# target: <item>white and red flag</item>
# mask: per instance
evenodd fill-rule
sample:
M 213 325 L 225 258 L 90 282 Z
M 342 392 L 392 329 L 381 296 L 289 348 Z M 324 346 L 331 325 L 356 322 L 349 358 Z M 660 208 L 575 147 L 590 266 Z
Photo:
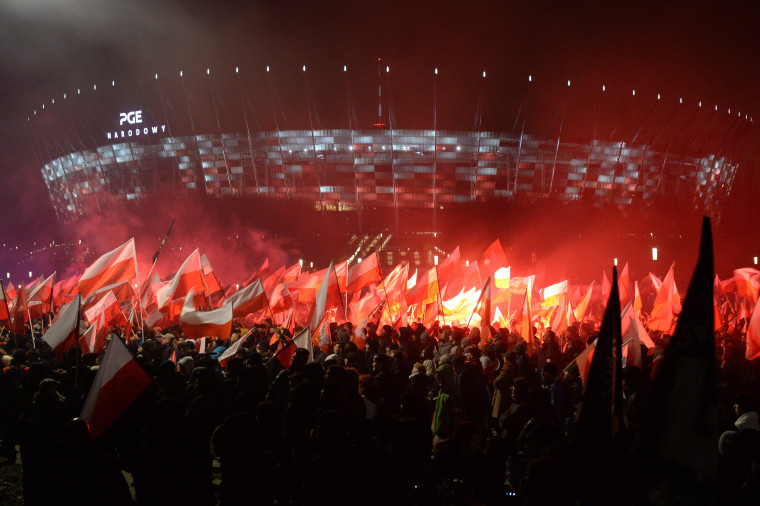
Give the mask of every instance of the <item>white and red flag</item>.
M 226 304 L 219 308 L 211 311 L 198 311 L 195 309 L 193 292 L 191 291 L 186 298 L 181 313 L 179 320 L 186 338 L 193 339 L 199 339 L 205 336 L 214 336 L 222 339 L 226 339 L 230 337 L 233 315 L 233 310 L 232 306 Z
M 484 275 L 493 275 L 499 268 L 508 267 L 508 264 L 501 244 L 499 239 L 496 239 L 484 252 L 479 266 L 482 272 L 481 277 Z
M 267 297 L 260 279 L 256 279 L 253 283 L 243 288 L 229 297 L 225 303 L 231 305 L 233 310 L 233 317 L 240 318 L 244 317 L 251 313 L 255 313 L 264 310 L 270 312 Z
M 195 249 L 180 267 L 170 283 L 157 294 L 158 310 L 163 312 L 168 310 L 172 301 L 184 298 L 192 291 L 198 294 L 205 293 L 207 290 L 199 249 Z
M 8 298 L 2 280 L 0 280 L 0 321 L 10 320 L 10 312 L 8 304 Z
M 8 300 L 14 300 L 17 296 L 18 293 L 12 282 L 9 281 L 7 286 L 5 287 L 6 291 L 6 295 Z
M 441 287 L 446 286 L 446 294 L 454 296 L 461 292 L 462 288 L 462 276 L 461 259 L 459 245 L 437 266 L 437 276 Z
M 99 301 L 84 311 L 84 316 L 87 322 L 91 324 L 97 320 L 101 320 L 105 326 L 116 325 L 126 325 L 126 319 L 116 298 L 112 291 L 108 291 Z M 99 317 L 103 315 L 102 319 Z
M 105 317 L 104 313 L 100 313 L 96 319 L 82 335 L 79 339 L 79 343 L 83 354 L 86 353 L 99 353 L 104 348 L 108 331 L 108 327 L 105 323 Z
M 575 309 L 574 314 L 577 321 L 583 322 L 590 302 L 594 286 L 594 282 L 593 280 L 584 297 L 578 303 Z
M 373 252 L 362 261 L 349 268 L 348 273 L 348 279 L 346 289 L 348 293 L 358 292 L 368 285 L 382 281 L 383 278 L 377 253 Z
M 418 277 L 416 284 L 412 288 L 407 290 L 406 299 L 407 306 L 420 303 L 426 303 L 433 302 L 437 297 L 439 293 L 439 288 L 436 269 L 434 267 Z
M 41 338 L 53 349 L 55 354 L 59 357 L 68 349 L 76 345 L 78 340 L 78 336 L 80 315 L 81 295 L 77 295 L 73 300 L 62 308 L 55 319 Z
M 238 339 L 218 357 L 218 362 L 222 368 L 226 367 L 228 361 L 237 354 L 242 344 L 246 341 L 253 331 L 251 328 L 246 334 L 242 336 Z
M 208 289 L 209 295 L 219 292 L 223 291 L 222 286 L 217 277 L 206 255 L 207 254 L 201 254 L 201 261 L 203 272 L 206 282 Z
M 152 381 L 131 354 L 124 343 L 118 338 L 114 338 L 111 342 L 104 356 L 89 392 L 80 416 L 89 424 L 91 438 L 95 439 L 105 431 L 135 400 L 150 385 Z
M 659 330 L 666 333 L 670 332 L 673 325 L 673 313 L 680 311 L 680 300 L 674 279 L 674 263 L 669 270 L 663 282 L 656 299 L 647 324 L 650 330 Z
M 103 255 L 86 269 L 79 280 L 79 291 L 84 299 L 98 289 L 110 285 L 116 284 L 125 281 L 129 281 L 137 277 L 137 269 L 134 237 L 114 250 Z
M 745 356 L 747 360 L 752 360 L 760 358 L 760 303 L 754 305 L 755 306 L 748 324 L 746 331 L 746 349 Z
M 53 292 L 53 299 L 56 306 L 61 307 L 66 303 L 71 301 L 79 291 L 78 283 L 79 275 L 73 275 L 73 276 L 57 282 L 55 284 Z

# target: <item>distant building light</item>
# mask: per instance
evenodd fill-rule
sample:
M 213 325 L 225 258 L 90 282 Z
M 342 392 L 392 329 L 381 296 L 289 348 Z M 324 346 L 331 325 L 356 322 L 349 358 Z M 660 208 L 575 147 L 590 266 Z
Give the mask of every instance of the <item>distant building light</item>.
M 656 261 L 658 258 L 658 248 L 654 247 L 652 249 L 652 260 Z

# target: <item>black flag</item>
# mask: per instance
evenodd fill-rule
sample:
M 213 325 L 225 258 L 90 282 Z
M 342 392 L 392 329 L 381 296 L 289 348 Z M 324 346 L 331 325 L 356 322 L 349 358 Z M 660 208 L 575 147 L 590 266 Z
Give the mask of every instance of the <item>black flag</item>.
M 173 218 L 173 219 L 168 230 L 165 235 L 158 249 L 154 255 L 152 260 L 153 264 L 155 264 L 164 245 L 171 232 L 173 224 L 175 220 L 175 218 Z

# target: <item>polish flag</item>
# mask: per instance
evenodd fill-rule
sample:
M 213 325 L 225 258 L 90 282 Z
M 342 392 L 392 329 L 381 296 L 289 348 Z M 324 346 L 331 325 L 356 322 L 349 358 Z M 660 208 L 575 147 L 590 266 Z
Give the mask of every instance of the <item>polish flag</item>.
M 18 294 L 14 306 L 13 312 L 15 313 L 14 318 L 14 322 L 15 332 L 21 335 L 25 334 L 24 322 L 28 321 L 29 308 L 26 289 L 24 283 L 22 282 L 18 291 Z
M 745 355 L 746 359 L 751 361 L 760 357 L 760 303 L 754 305 L 755 306 L 748 324 L 746 331 L 746 350 Z
M 238 352 L 243 343 L 246 341 L 253 331 L 251 328 L 246 334 L 242 336 L 238 339 L 228 348 L 219 356 L 218 361 L 221 367 L 225 368 L 229 359 L 235 356 Z
M 53 298 L 54 302 L 57 307 L 62 307 L 65 303 L 70 302 L 79 291 L 78 283 L 79 275 L 73 275 L 73 276 L 57 282 L 55 284 L 53 292 Z
M 481 279 L 479 266 L 477 262 L 470 262 L 469 266 L 465 270 L 463 274 L 463 278 L 462 282 L 464 291 L 467 291 L 473 288 L 478 290 L 482 287 L 483 283 Z
M 483 252 L 482 260 L 479 265 L 483 273 L 487 275 L 491 275 L 496 272 L 499 268 L 508 267 L 508 264 L 501 244 L 499 239 L 497 239 Z
M 269 293 L 269 302 L 272 313 L 277 314 L 292 309 L 293 305 L 293 300 L 287 286 L 283 282 L 273 287 L 273 288 Z
M 611 291 L 611 284 L 609 280 L 606 275 L 606 271 L 603 271 L 602 281 L 601 288 L 602 300 L 605 305 L 609 299 L 609 295 Z
M 746 298 L 754 303 L 758 302 L 758 294 L 760 291 L 760 271 L 752 268 L 743 268 L 734 270 L 734 275 L 732 279 L 735 285 L 735 288 L 738 295 Z
M 17 291 L 12 282 L 9 282 L 7 287 L 6 288 L 6 292 L 7 300 L 14 300 L 17 296 L 18 295 Z
M 268 257 L 267 257 L 260 268 L 247 279 L 243 284 L 244 287 L 249 285 L 257 279 L 261 279 L 262 281 L 267 278 L 270 274 L 270 266 Z
M 462 274 L 460 250 L 458 245 L 451 254 L 437 266 L 437 274 L 439 282 L 442 286 L 447 286 L 447 294 L 457 294 L 461 292 L 462 288 Z
M 81 295 L 85 298 L 98 289 L 110 285 L 125 281 L 131 280 L 137 277 L 137 269 L 134 237 L 124 244 L 112 251 L 103 255 L 85 270 L 78 282 Z
M 641 344 L 645 345 L 649 348 L 654 348 L 654 344 L 640 320 L 633 309 L 633 304 L 629 303 L 623 311 L 621 315 L 621 339 L 623 343 L 628 343 L 624 352 L 625 362 L 624 366 L 632 366 L 641 367 Z
M 585 387 L 591 363 L 592 363 L 597 340 L 595 340 L 590 344 L 574 359 L 579 370 L 581 380 Z
M 206 255 L 207 254 L 201 254 L 201 263 L 205 279 L 208 289 L 209 295 L 219 292 L 223 291 L 221 284 L 218 279 Z
M 345 294 L 347 286 L 349 273 L 348 260 L 335 265 L 335 270 L 338 281 L 338 285 L 341 293 Z
M 638 284 L 638 281 L 634 281 L 634 294 L 633 307 L 634 311 L 637 315 L 641 315 L 642 304 L 643 306 Z
M 269 310 L 269 304 L 262 283 L 260 279 L 256 279 L 253 283 L 247 286 L 229 297 L 225 303 L 231 305 L 233 310 L 233 317 L 241 318 L 246 316 L 251 313 L 255 313 L 262 310 Z
M 158 307 L 159 311 L 166 311 L 170 306 L 171 301 L 184 298 L 192 291 L 198 294 L 205 293 L 207 290 L 200 254 L 197 248 L 183 263 L 178 270 L 171 282 L 157 295 Z
M 377 253 L 374 252 L 360 262 L 351 267 L 348 272 L 348 278 L 346 290 L 349 293 L 358 292 L 368 285 L 382 281 L 383 278 Z
M 132 301 L 134 293 L 130 280 L 116 284 L 107 286 L 100 288 L 85 298 L 83 298 L 82 307 L 85 312 L 97 304 L 109 293 L 113 293 L 116 299 L 119 304 L 124 304 Z
M 673 322 L 673 311 L 680 311 L 680 300 L 674 279 L 674 263 L 667 274 L 663 282 L 656 299 L 648 322 L 648 326 L 650 330 L 659 330 L 665 332 L 670 332 Z
M 77 297 L 61 309 L 56 318 L 44 334 L 42 338 L 53 350 L 59 358 L 62 356 L 63 352 L 77 344 L 78 340 L 78 336 L 80 315 L 81 295 L 77 295 Z
M 413 288 L 407 291 L 406 298 L 406 303 L 409 305 L 420 303 L 432 302 L 436 299 L 439 293 L 439 288 L 436 269 L 433 267 L 424 274 L 420 276 Z
M 96 319 L 84 333 L 80 338 L 79 341 L 82 353 L 100 353 L 104 347 L 108 333 L 108 327 L 105 322 L 105 317 L 104 313 L 100 313 Z
M 331 262 L 330 266 L 325 270 L 322 278 L 314 300 L 315 304 L 312 313 L 310 328 L 315 331 L 324 317 L 327 310 L 343 306 L 343 300 L 338 285 L 333 262 Z M 299 296 L 299 301 L 303 300 Z
M 84 405 L 80 417 L 88 423 L 90 429 L 91 439 L 95 439 L 107 429 L 139 396 L 151 383 L 151 379 L 140 366 L 121 339 L 117 338 L 112 340 L 103 358 Z
M 340 291 L 339 284 L 333 262 L 330 267 L 317 272 L 304 275 L 297 282 L 288 284 L 287 286 L 291 296 L 296 298 L 300 302 L 310 303 L 315 301 L 320 284 L 323 279 L 328 279 L 326 309 L 331 309 L 337 307 L 342 307 L 344 303 L 342 295 Z
M 413 289 L 417 282 L 418 269 L 415 268 L 415 272 L 410 276 L 407 276 L 407 279 L 405 283 L 406 292 L 407 292 L 412 289 Z
M 206 338 L 205 336 L 198 339 L 196 339 L 195 342 L 194 347 L 196 351 L 200 354 L 205 354 L 206 352 Z
M 583 298 L 578 304 L 575 309 L 574 314 L 577 321 L 582 322 L 586 314 L 591 298 L 594 286 L 594 280 L 592 282 Z
M 36 285 L 36 287 L 28 293 L 28 302 L 37 301 L 43 303 L 49 308 L 53 298 L 53 292 L 55 284 L 56 272 Z
M 199 339 L 205 336 L 212 336 L 227 340 L 230 336 L 233 316 L 233 309 L 231 305 L 224 304 L 221 308 L 210 311 L 195 311 L 193 291 L 186 298 L 179 320 L 186 338 L 195 339 Z
M 628 263 L 626 262 L 618 278 L 618 287 L 621 305 L 621 306 L 625 304 L 628 300 L 630 296 L 630 278 L 629 274 Z
M 481 319 L 481 339 L 484 341 L 491 337 L 491 329 L 490 325 L 492 321 L 491 298 L 491 278 L 489 277 L 486 281 L 481 294 L 481 304 L 478 313 Z
M 394 318 L 406 308 L 405 298 L 409 266 L 408 262 L 396 266 L 385 278 L 383 282 L 383 288 L 390 310 L 394 314 Z
M 285 267 L 281 266 L 280 268 L 263 279 L 262 280 L 262 284 L 264 289 L 267 294 L 270 294 L 274 287 L 283 281 L 285 271 Z M 270 299 L 271 302 L 271 296 Z
M 361 321 L 367 317 L 384 299 L 381 295 L 381 292 L 377 290 L 372 290 L 367 295 L 356 301 L 350 303 L 349 307 L 352 321 Z
M 126 319 L 116 298 L 112 291 L 110 291 L 95 304 L 86 310 L 84 312 L 85 319 L 91 324 L 99 318 L 102 313 L 103 321 L 105 326 L 116 325 L 122 325 L 126 324 Z
M 284 283 L 289 283 L 294 282 L 300 278 L 302 269 L 300 263 L 297 263 L 292 266 L 288 268 L 284 271 L 282 280 L 280 280 Z
M 2 280 L 0 280 L 0 321 L 10 320 L 10 313 L 8 303 L 8 299 Z

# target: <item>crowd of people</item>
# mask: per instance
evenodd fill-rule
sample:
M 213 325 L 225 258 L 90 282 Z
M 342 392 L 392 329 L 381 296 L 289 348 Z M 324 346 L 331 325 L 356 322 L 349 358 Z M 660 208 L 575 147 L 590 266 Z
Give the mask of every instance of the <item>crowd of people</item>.
M 330 326 L 331 348 L 296 349 L 286 369 L 274 355 L 293 338 L 287 330 L 267 322 L 255 325 L 236 354 L 221 366 L 217 358 L 248 330 L 235 326 L 229 339 L 209 339 L 205 350 L 183 336 L 181 327 L 137 331 L 126 340 L 128 349 L 152 379 L 152 384 L 100 437 L 91 442 L 87 424 L 78 417 L 99 365 L 98 354 L 80 355 L 74 347 L 58 358 L 40 338 L 40 322 L 19 336 L 2 327 L 2 457 L 13 464 L 20 448 L 25 503 L 34 504 L 376 504 L 574 504 L 583 499 L 584 462 L 577 460 L 572 442 L 584 386 L 575 359 L 598 334 L 598 322 L 575 323 L 559 335 L 546 329 L 532 347 L 509 329 L 492 328 L 492 336 L 481 340 L 481 328 L 368 326 L 362 348 L 358 348 L 351 323 Z M 719 466 L 714 493 L 725 503 L 752 504 L 760 498 L 760 461 L 757 363 L 745 360 L 741 325 L 731 334 L 716 334 L 718 373 L 717 405 L 723 434 L 715 448 Z M 624 368 L 625 426 L 619 430 L 623 454 L 637 445 L 650 387 L 670 336 L 654 335 L 655 349 L 642 350 L 642 366 Z M 640 490 L 638 498 L 647 503 L 669 504 L 669 496 Z M 620 483 L 631 477 L 616 477 L 621 503 L 630 489 Z M 123 328 L 113 327 L 107 339 L 123 339 Z

